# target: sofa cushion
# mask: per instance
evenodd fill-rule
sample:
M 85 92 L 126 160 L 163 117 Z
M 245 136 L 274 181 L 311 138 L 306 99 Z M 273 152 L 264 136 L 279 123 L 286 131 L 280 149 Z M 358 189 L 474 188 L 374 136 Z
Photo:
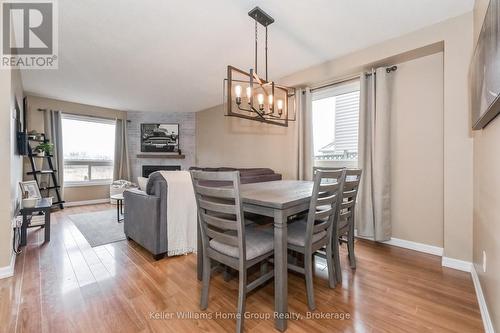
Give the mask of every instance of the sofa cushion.
M 148 178 L 144 177 L 138 177 L 137 179 L 138 185 L 140 190 L 145 191 L 146 191 L 148 180 Z
M 270 181 L 281 180 L 282 178 L 281 174 L 271 173 L 273 174 L 250 175 L 252 176 L 241 176 L 241 173 L 240 176 L 240 182 L 243 184 L 251 183 L 264 182 Z
M 191 167 L 190 170 L 196 170 L 212 172 L 229 171 L 240 171 L 240 180 L 241 184 L 245 184 L 270 181 L 281 180 L 282 178 L 281 174 L 275 173 L 272 169 L 266 168 L 241 168 L 239 169 L 227 167 L 209 168 Z M 215 187 L 227 186 L 232 183 L 225 181 L 202 181 L 199 185 Z

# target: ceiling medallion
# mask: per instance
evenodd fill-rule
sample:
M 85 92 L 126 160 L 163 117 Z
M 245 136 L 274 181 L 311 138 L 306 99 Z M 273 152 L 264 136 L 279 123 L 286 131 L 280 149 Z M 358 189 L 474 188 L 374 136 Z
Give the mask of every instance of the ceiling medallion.
M 287 127 L 289 121 L 294 121 L 296 112 L 295 98 L 295 88 L 285 87 L 268 80 L 268 70 L 267 66 L 268 54 L 267 40 L 268 36 L 267 27 L 274 22 L 273 18 L 257 6 L 247 14 L 255 21 L 255 66 L 247 72 L 232 66 L 227 66 L 227 77 L 224 86 L 224 101 L 226 108 L 226 115 L 236 117 Z M 259 24 L 265 27 L 265 79 L 259 77 L 257 69 L 258 42 L 257 35 Z

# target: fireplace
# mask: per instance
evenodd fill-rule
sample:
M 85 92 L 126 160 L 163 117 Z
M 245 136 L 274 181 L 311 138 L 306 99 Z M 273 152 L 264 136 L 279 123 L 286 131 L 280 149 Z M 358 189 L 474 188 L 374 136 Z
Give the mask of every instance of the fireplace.
M 177 165 L 143 165 L 142 168 L 142 176 L 145 177 L 149 177 L 150 174 L 157 171 L 177 171 L 181 170 L 181 166 Z

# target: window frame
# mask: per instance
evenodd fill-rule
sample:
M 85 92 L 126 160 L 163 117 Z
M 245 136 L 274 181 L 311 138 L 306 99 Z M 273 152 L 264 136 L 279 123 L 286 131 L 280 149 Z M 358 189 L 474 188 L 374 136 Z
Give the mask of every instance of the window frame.
M 360 91 L 361 87 L 361 79 L 357 77 L 350 80 L 342 82 L 337 83 L 327 87 L 317 89 L 311 93 L 311 102 L 324 99 L 338 96 L 356 91 Z M 357 168 L 359 165 L 359 137 L 358 140 L 358 158 L 355 160 L 326 160 L 316 159 L 313 153 L 313 166 L 318 167 L 337 167 L 341 168 L 345 167 L 350 168 Z M 313 136 L 312 140 L 314 145 L 314 121 L 312 124 Z M 311 106 L 311 113 L 315 112 Z M 359 116 L 358 118 L 358 132 L 359 130 Z M 358 115 L 360 111 L 358 107 Z
M 114 166 L 114 160 L 74 160 L 68 161 L 63 157 L 63 168 L 67 166 L 71 166 L 80 165 L 88 166 L 88 171 L 89 181 L 68 181 L 64 180 L 63 186 L 66 188 L 76 187 L 93 186 L 102 186 L 111 185 L 113 181 L 114 174 L 111 179 L 106 179 L 92 180 L 92 167 L 97 166 Z M 116 120 L 112 119 L 89 116 L 77 115 L 74 114 L 62 113 L 62 119 L 82 121 L 93 123 L 115 125 L 116 127 Z M 63 139 L 64 142 L 64 136 Z

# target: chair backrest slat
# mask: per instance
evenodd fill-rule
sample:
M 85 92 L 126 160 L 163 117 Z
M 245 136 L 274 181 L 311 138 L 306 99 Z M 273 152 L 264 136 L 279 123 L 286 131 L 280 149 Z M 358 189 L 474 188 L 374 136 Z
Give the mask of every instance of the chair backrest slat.
M 316 234 L 322 231 L 327 230 L 330 224 L 328 220 L 318 223 L 316 222 L 313 227 L 313 234 Z
M 329 205 L 337 200 L 338 196 L 337 194 L 332 194 L 334 195 L 319 196 L 317 200 L 317 206 Z
M 210 201 L 203 199 L 200 198 L 199 201 L 200 208 L 213 212 L 218 213 L 232 214 L 236 214 L 236 207 L 233 205 Z
M 345 198 L 350 198 L 356 195 L 357 191 L 357 187 L 349 190 L 346 190 L 344 187 L 343 196 Z
M 341 198 L 340 194 L 342 190 L 344 175 L 344 170 L 342 169 L 324 171 L 322 170 L 315 170 L 313 191 L 307 220 L 306 235 L 306 246 L 312 245 L 313 236 L 321 232 L 327 231 L 327 236 L 331 237 L 333 223 L 338 207 L 338 203 Z
M 198 221 L 201 233 L 203 248 L 205 252 L 210 246 L 211 239 L 230 246 L 238 247 L 240 263 L 242 266 L 246 255 L 244 228 L 244 221 L 239 188 L 240 186 L 240 176 L 238 171 L 223 172 L 199 171 L 192 170 L 191 174 L 198 210 Z M 207 182 L 224 181 L 225 186 L 221 187 L 204 186 Z
M 343 189 L 342 200 L 340 207 L 339 216 L 339 221 L 347 221 L 342 223 L 342 228 L 344 232 L 348 228 L 354 229 L 355 217 L 355 208 L 357 196 L 358 191 L 362 173 L 362 169 L 346 169 L 346 176 Z
M 205 222 L 211 226 L 221 229 L 226 230 L 237 230 L 237 225 L 234 220 L 230 220 L 223 218 L 210 215 L 203 212 L 202 214 L 201 212 L 201 217 Z
M 339 184 L 333 183 L 335 184 L 325 183 L 324 184 L 320 184 L 319 187 L 320 192 L 334 192 L 338 190 L 339 186 Z
M 327 206 L 330 208 L 324 210 L 316 211 L 314 214 L 315 221 L 322 221 L 329 218 L 331 215 L 335 213 L 335 207 L 332 207 L 332 203 L 329 203 L 331 204 Z
M 215 230 L 211 228 L 205 228 L 208 237 L 212 239 L 214 239 L 220 242 L 228 245 L 237 247 L 238 245 L 238 237 L 221 232 Z
M 196 180 L 199 181 L 224 181 L 233 182 L 234 180 L 234 173 L 239 171 L 196 171 L 195 170 L 191 171 L 192 174 L 196 174 Z
M 343 220 L 347 219 L 352 216 L 352 211 L 341 211 L 339 214 L 339 220 Z
M 345 201 L 341 202 L 340 207 L 341 210 L 348 209 L 354 206 L 355 203 L 354 200 L 347 200 L 349 201 Z
M 235 195 L 234 190 L 233 188 L 219 187 L 210 187 L 206 186 L 196 185 L 196 192 L 202 195 L 206 196 L 224 198 L 230 199 L 234 199 Z

